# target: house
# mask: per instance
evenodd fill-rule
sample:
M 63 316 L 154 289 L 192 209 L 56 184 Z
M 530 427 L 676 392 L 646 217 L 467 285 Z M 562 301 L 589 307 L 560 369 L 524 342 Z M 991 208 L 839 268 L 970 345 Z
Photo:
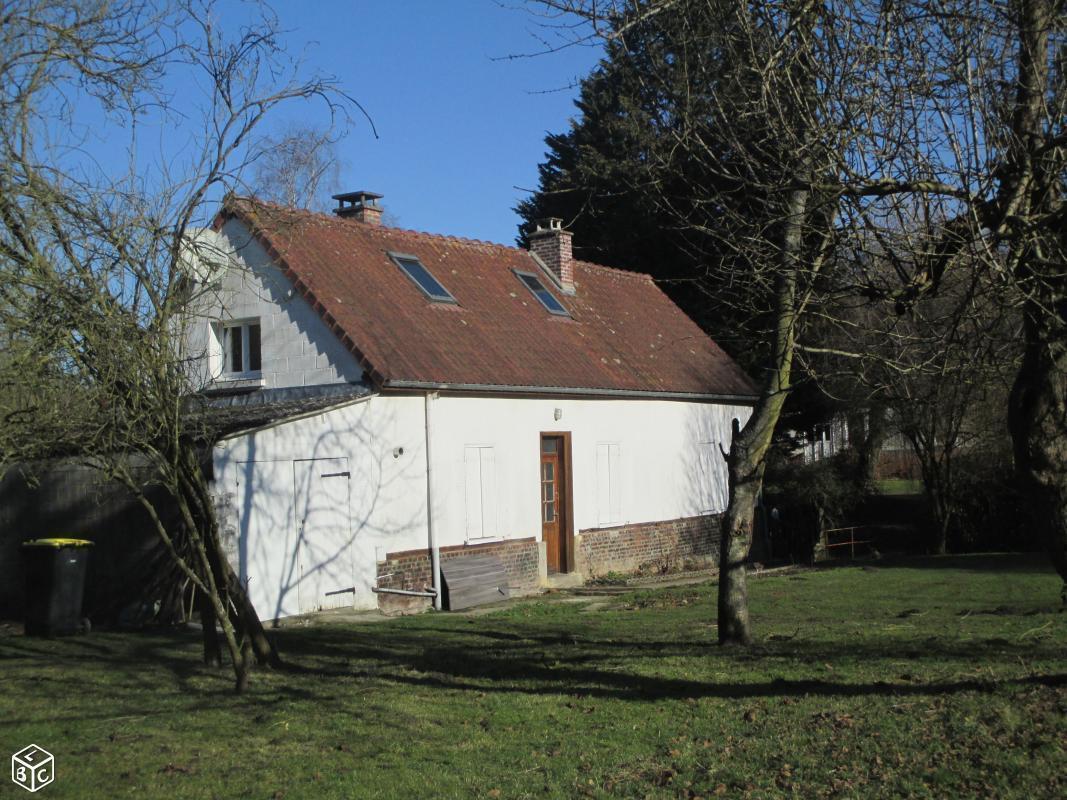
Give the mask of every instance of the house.
M 790 452 L 793 458 L 804 464 L 811 464 L 838 456 L 857 446 L 854 442 L 848 419 L 844 413 L 835 413 L 801 431 L 786 430 L 786 437 L 796 444 Z M 878 435 L 877 451 L 873 465 L 873 476 L 879 480 L 890 478 L 910 480 L 919 480 L 921 469 L 914 449 L 902 431 L 892 409 L 882 409 L 883 420 L 880 424 L 885 430 Z M 871 433 L 868 411 L 854 416 L 854 424 L 858 423 L 861 444 Z
M 726 470 L 719 446 L 728 447 L 732 420 L 747 421 L 756 392 L 743 371 L 645 276 L 574 260 L 570 234 L 554 219 L 531 233 L 532 250 L 392 228 L 381 224 L 380 194 L 362 192 L 340 195 L 335 215 L 296 211 L 248 199 L 230 198 L 215 223 L 215 234 L 229 265 L 199 271 L 200 300 L 185 337 L 201 385 L 217 407 L 256 421 L 219 440 L 213 452 L 214 486 L 236 567 L 264 619 L 335 606 L 391 609 L 440 603 L 440 563 L 474 554 L 492 554 L 503 563 L 513 592 L 531 592 L 556 580 L 635 569 L 647 563 L 716 556 L 719 516 L 726 504 Z
M 832 415 L 828 418 L 810 425 L 807 430 L 799 431 L 790 430 L 785 433 L 797 443 L 792 455 L 803 463 L 809 464 L 831 458 L 850 448 L 850 433 L 846 415 L 838 413 Z

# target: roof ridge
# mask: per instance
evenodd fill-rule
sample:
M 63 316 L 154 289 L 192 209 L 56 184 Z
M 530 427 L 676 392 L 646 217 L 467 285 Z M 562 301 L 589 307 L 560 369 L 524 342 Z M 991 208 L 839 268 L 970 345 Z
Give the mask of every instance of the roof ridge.
M 458 244 L 482 247 L 529 255 L 532 251 L 518 246 L 472 238 L 379 224 L 368 224 L 344 219 L 335 215 L 309 209 L 291 208 L 274 202 L 245 195 L 235 195 L 235 199 L 275 209 L 279 211 L 298 214 L 325 223 L 344 223 L 355 222 L 358 226 L 358 230 L 374 235 L 388 235 L 392 233 L 419 237 L 433 240 L 454 242 Z M 574 263 L 585 267 L 612 273 L 627 278 L 655 283 L 654 279 L 648 274 L 639 271 L 613 267 L 581 259 L 573 259 Z
M 612 267 L 592 262 L 576 259 L 574 259 L 574 263 L 584 267 L 605 272 L 612 273 L 624 278 L 644 281 L 655 284 L 655 282 L 651 275 L 635 270 L 630 270 L 622 268 Z
M 490 241 L 439 233 L 378 224 L 374 225 L 367 225 L 360 222 L 361 230 L 376 234 L 387 234 L 392 232 L 429 239 L 450 241 L 460 244 L 470 245 L 521 253 L 531 252 L 522 248 Z
M 346 220 L 333 214 L 308 209 L 288 207 L 275 202 L 246 195 L 235 195 L 233 199 L 277 211 L 299 215 L 309 220 L 327 224 L 342 223 L 354 223 L 359 226 L 358 230 L 373 234 L 384 235 L 395 233 L 432 239 L 449 241 L 461 244 L 491 248 L 523 253 L 531 252 L 522 248 L 491 241 L 393 226 L 378 224 L 367 224 L 352 220 Z

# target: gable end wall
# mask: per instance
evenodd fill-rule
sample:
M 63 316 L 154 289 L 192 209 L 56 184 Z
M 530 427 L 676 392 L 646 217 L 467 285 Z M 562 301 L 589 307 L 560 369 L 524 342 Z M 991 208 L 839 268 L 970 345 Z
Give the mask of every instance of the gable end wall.
M 239 257 L 237 266 L 226 273 L 217 292 L 207 293 L 188 329 L 187 342 L 190 353 L 200 358 L 199 381 L 203 385 L 221 376 L 223 356 L 210 326 L 220 320 L 258 319 L 261 325 L 262 366 L 261 375 L 264 388 L 273 388 L 355 382 L 362 378 L 363 370 L 355 358 L 302 296 L 292 291 L 292 286 L 258 241 L 254 240 L 241 221 L 230 219 L 221 231 L 229 240 Z

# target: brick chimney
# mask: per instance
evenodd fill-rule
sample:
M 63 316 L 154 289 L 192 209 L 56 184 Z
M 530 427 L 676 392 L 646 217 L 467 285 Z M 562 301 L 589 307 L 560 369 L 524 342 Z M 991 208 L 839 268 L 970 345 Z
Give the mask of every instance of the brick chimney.
M 547 218 L 536 222 L 533 230 L 528 233 L 531 251 L 555 277 L 564 293 L 571 294 L 575 293 L 573 274 L 572 233 L 562 228 L 562 220 L 558 218 Z
M 382 207 L 377 203 L 384 195 L 363 190 L 333 195 L 333 199 L 338 200 L 338 206 L 334 210 L 335 214 L 343 218 L 352 218 L 367 224 L 376 225 L 380 224 L 383 211 Z

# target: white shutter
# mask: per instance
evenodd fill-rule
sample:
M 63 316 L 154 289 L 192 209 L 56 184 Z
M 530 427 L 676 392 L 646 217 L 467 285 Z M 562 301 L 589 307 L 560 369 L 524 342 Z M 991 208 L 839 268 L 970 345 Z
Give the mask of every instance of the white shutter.
M 711 441 L 698 443 L 698 452 L 700 479 L 700 495 L 702 507 L 702 513 L 719 513 L 725 510 L 727 499 L 727 466 L 718 442 Z
M 618 443 L 597 443 L 597 496 L 598 524 L 603 525 L 619 522 L 622 518 L 621 507 L 621 486 L 620 447 Z
M 697 448 L 698 474 L 699 478 L 698 494 L 701 513 L 707 513 L 713 510 L 717 498 L 716 479 L 716 473 L 712 460 L 711 449 L 714 443 L 708 442 L 698 442 Z
M 610 486 L 609 445 L 605 443 L 598 443 L 596 454 L 597 462 L 596 466 L 597 484 L 597 502 L 598 524 L 603 525 L 610 523 Z
M 465 446 L 464 453 L 466 509 L 466 537 L 467 541 L 498 537 L 497 510 L 497 500 L 494 451 L 492 447 L 484 446 Z
M 494 451 L 492 447 L 478 448 L 480 457 L 481 491 L 481 537 L 494 537 L 498 536 L 497 527 L 497 512 Z
M 728 464 L 720 449 L 720 443 L 712 442 L 711 460 L 715 467 L 712 471 L 715 481 L 717 505 L 714 511 L 719 512 L 725 512 L 728 501 Z
M 621 488 L 620 447 L 618 443 L 608 445 L 609 459 L 609 473 L 610 477 L 609 488 L 609 495 L 610 521 L 614 523 L 621 522 L 622 518 L 621 505 Z
M 482 538 L 482 520 L 483 516 L 482 505 L 482 493 L 480 448 L 474 447 L 466 447 L 464 452 L 465 470 L 466 524 L 466 539 Z

